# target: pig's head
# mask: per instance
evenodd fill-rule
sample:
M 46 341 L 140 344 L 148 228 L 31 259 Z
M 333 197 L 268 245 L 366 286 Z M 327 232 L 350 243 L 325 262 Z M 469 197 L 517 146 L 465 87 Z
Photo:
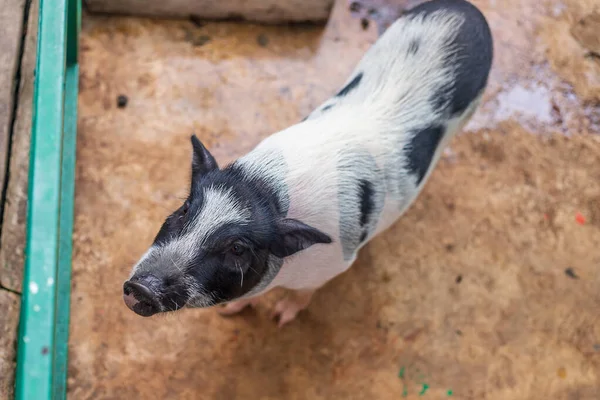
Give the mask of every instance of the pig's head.
M 286 212 L 272 186 L 258 175 L 246 173 L 243 166 L 233 164 L 223 169 L 219 168 L 214 158 L 196 137 L 192 136 L 193 151 L 191 189 L 187 200 L 166 219 L 150 248 L 134 267 L 130 279 L 124 283 L 124 300 L 127 306 L 139 315 L 148 316 L 161 312 L 174 311 L 184 307 L 207 307 L 237 299 L 263 286 L 275 276 L 284 258 L 318 243 L 331 243 L 330 236 L 297 220 L 285 218 Z

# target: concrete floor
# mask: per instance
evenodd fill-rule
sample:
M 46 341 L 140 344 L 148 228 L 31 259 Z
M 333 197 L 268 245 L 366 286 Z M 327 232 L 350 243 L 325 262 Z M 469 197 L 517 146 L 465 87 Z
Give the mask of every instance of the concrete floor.
M 222 164 L 252 149 L 264 136 L 297 122 L 341 85 L 354 65 L 377 36 L 376 22 L 360 23 L 360 16 L 369 14 L 368 7 L 352 16 L 346 1 L 339 0 L 327 27 L 268 27 L 246 24 L 208 23 L 200 27 L 187 22 L 85 16 L 81 41 L 81 80 L 69 383 L 70 399 L 457 399 L 527 400 L 600 399 L 600 77 L 598 0 L 474 0 L 487 16 L 495 36 L 496 59 L 484 105 L 469 126 L 450 146 L 418 201 L 400 221 L 365 248 L 353 268 L 324 287 L 297 321 L 280 331 L 268 318 L 269 308 L 280 292 L 274 293 L 256 309 L 233 318 L 221 318 L 212 310 L 191 310 L 146 320 L 125 309 L 120 289 L 134 261 L 145 251 L 162 221 L 186 191 L 190 152 L 188 136 L 195 131 Z M 375 9 L 384 21 L 406 2 L 377 1 Z M 116 108 L 119 94 L 129 97 L 126 108 Z
M 0 188 L 1 192 L 0 205 L 0 376 L 0 400 L 13 399 L 14 370 L 16 357 L 15 348 L 19 315 L 24 246 L 27 194 L 27 186 L 33 86 L 36 51 L 38 1 L 18 0 L 6 0 L 0 8 L 0 25 L 2 32 L 0 39 Z

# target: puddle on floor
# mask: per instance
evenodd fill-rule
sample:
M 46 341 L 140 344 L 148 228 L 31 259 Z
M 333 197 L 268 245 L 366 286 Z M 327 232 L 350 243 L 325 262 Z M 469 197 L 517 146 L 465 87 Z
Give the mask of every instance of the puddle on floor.
M 575 93 L 575 88 L 555 71 L 547 60 L 547 47 L 561 45 L 554 36 L 561 37 L 563 30 L 552 31 L 552 24 L 563 28 L 579 18 L 574 13 L 584 9 L 587 0 L 578 3 L 574 0 L 561 1 L 543 0 L 536 3 L 519 0 L 489 1 L 474 1 L 487 16 L 495 36 L 495 61 L 488 88 L 481 107 L 464 131 L 470 132 L 496 128 L 501 123 L 511 120 L 525 127 L 529 132 L 537 134 L 560 133 L 567 135 L 586 132 L 600 133 L 600 105 L 582 101 Z M 347 0 L 347 6 L 353 18 L 364 27 L 375 22 L 379 35 L 405 10 L 413 7 L 425 0 L 359 0 L 355 1 Z M 595 78 L 588 75 L 594 72 L 587 71 L 574 79 L 591 81 Z M 578 44 L 569 42 L 571 53 Z M 547 30 L 539 29 L 550 26 Z
M 533 134 L 545 134 L 560 133 L 567 136 L 583 132 L 600 133 L 600 108 L 594 104 L 585 104 L 576 94 L 572 86 L 553 73 L 547 64 L 532 66 L 530 75 L 534 75 L 536 79 L 518 78 L 499 84 L 492 96 L 488 96 L 478 111 L 465 129 L 466 132 L 476 132 L 484 128 L 491 129 L 497 128 L 501 123 L 508 121 L 515 121 Z
M 544 124 L 553 123 L 552 112 L 552 106 L 550 92 L 547 88 L 540 85 L 534 84 L 531 88 L 527 88 L 519 84 L 517 84 L 507 91 L 501 92 L 497 97 L 498 105 L 494 119 L 498 121 L 506 120 L 512 117 L 519 117 L 528 120 L 534 120 Z

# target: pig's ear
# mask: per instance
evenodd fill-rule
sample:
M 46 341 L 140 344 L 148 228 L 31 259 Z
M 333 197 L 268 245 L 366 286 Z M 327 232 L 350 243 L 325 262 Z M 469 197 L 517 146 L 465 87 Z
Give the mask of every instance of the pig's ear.
M 277 224 L 277 237 L 271 245 L 270 248 L 271 253 L 280 258 L 284 258 L 318 243 L 328 244 L 333 241 L 328 235 L 312 227 L 294 219 L 282 219 Z
M 194 182 L 201 176 L 212 170 L 218 169 L 217 163 L 215 159 L 199 140 L 196 135 L 191 135 L 191 141 L 193 149 L 192 166 L 192 182 Z

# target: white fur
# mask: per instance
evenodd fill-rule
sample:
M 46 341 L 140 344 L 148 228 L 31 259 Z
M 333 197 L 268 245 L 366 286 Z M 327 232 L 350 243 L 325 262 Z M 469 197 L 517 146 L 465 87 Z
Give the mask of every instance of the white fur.
M 330 235 L 335 243 L 325 245 L 317 244 L 287 259 L 276 276 L 260 293 L 278 286 L 294 289 L 314 289 L 346 270 L 356 258 L 356 252 L 349 257 L 344 257 L 340 236 L 340 213 L 347 209 L 356 208 L 358 204 L 340 204 L 340 187 L 363 177 L 374 179 L 372 172 L 359 169 L 340 172 L 339 166 L 351 162 L 356 151 L 367 151 L 373 158 L 379 174 L 385 199 L 376 228 L 369 232 L 369 239 L 386 229 L 398 219 L 414 200 L 426 181 L 445 145 L 471 115 L 475 104 L 460 117 L 450 120 L 448 115 L 441 114 L 431 105 L 430 98 L 435 89 L 455 78 L 454 66 L 444 63 L 445 56 L 453 49 L 446 45 L 464 21 L 461 15 L 439 10 L 425 20 L 420 17 L 397 20 L 365 55 L 352 74 L 348 82 L 361 71 L 364 75 L 359 85 L 344 97 L 334 97 L 326 102 L 303 122 L 268 137 L 239 162 L 251 172 L 263 176 L 283 176 L 289 199 L 288 218 L 295 218 Z M 416 179 L 405 167 L 407 160 L 403 150 L 410 139 L 408 133 L 435 123 L 446 125 L 446 130 L 425 178 L 417 185 Z M 283 154 L 287 172 L 272 171 L 279 166 L 269 160 L 272 154 Z M 420 41 L 420 50 L 414 55 L 407 55 L 412 38 Z M 334 105 L 330 110 L 322 111 L 325 105 Z
M 177 272 L 185 270 L 193 260 L 196 249 L 204 245 L 206 239 L 220 227 L 230 223 L 243 224 L 248 223 L 250 216 L 250 211 L 241 206 L 229 190 L 217 187 L 209 187 L 204 190 L 202 209 L 195 219 L 191 220 L 183 229 L 183 235 L 175 238 L 160 246 L 152 246 L 135 266 L 133 270 L 132 276 L 139 272 L 149 258 L 156 258 L 163 261 L 159 265 L 164 265 L 166 269 L 172 268 Z
M 221 188 L 209 187 L 204 190 L 202 209 L 198 216 L 191 222 L 189 228 L 183 228 L 190 233 L 183 238 L 200 247 L 208 237 L 223 225 L 232 223 L 241 224 L 245 224 L 249 222 L 251 215 L 250 210 L 242 207 L 231 193 L 231 189 L 226 190 Z

